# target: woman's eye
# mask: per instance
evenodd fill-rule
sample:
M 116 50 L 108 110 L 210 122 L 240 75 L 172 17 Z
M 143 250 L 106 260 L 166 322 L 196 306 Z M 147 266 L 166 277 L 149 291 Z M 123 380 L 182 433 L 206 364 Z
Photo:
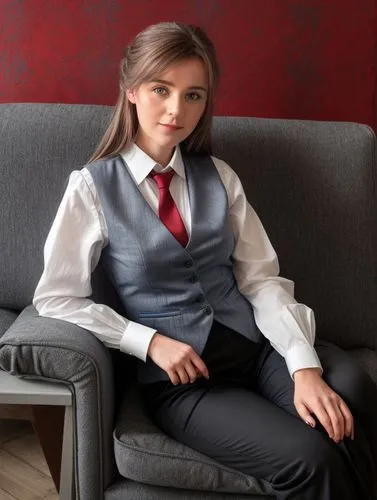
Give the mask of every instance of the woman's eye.
M 163 96 L 167 95 L 167 90 L 165 88 L 161 87 L 158 87 L 152 90 L 158 95 Z
M 191 93 L 187 94 L 187 99 L 190 100 L 197 100 L 201 98 L 201 95 L 195 92 L 189 92 Z

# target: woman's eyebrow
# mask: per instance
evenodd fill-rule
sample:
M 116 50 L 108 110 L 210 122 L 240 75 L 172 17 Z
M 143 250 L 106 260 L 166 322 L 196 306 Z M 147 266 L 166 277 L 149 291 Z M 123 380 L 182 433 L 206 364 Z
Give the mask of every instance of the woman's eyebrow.
M 154 79 L 150 81 L 154 83 L 158 83 L 174 87 L 175 86 L 174 83 L 166 80 L 160 79 Z M 201 90 L 207 92 L 208 89 L 204 87 L 195 85 L 188 87 L 188 89 L 193 90 Z

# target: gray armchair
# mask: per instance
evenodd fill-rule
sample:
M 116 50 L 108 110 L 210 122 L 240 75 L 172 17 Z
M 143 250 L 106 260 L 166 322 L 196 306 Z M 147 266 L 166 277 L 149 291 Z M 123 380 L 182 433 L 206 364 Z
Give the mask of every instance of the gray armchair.
M 64 382 L 71 388 L 74 398 L 74 470 L 77 498 L 81 500 L 160 499 L 257 499 L 272 496 L 268 485 L 222 465 L 172 440 L 157 429 L 148 418 L 140 401 L 135 376 L 136 360 L 125 354 L 107 349 L 89 332 L 66 322 L 39 317 L 31 303 L 34 290 L 43 268 L 43 245 L 61 197 L 68 174 L 84 165 L 95 146 L 109 118 L 110 108 L 104 106 L 24 104 L 0 104 L 0 202 L 2 218 L 0 242 L 0 368 L 20 377 Z M 377 384 L 376 323 L 377 215 L 375 190 L 376 174 L 376 138 L 370 128 L 357 124 L 219 117 L 214 122 L 214 153 L 227 161 L 239 173 L 250 201 L 259 214 L 280 258 L 282 274 L 296 281 L 296 297 L 315 309 L 318 335 L 348 349 L 366 368 Z M 93 276 L 93 298 L 122 311 L 121 305 L 99 264 Z

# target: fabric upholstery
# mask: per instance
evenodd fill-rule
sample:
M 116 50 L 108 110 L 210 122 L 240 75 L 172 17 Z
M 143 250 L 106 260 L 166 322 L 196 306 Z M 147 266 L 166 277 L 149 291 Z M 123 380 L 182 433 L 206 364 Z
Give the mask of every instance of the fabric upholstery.
M 249 499 L 256 500 L 268 500 L 276 496 L 257 495 L 251 494 L 220 493 L 199 491 L 192 491 L 185 489 L 177 489 L 148 485 L 124 479 L 125 478 L 118 478 L 105 492 L 105 500 L 182 500 L 245 500 Z
M 143 407 L 141 399 L 136 388 L 132 387 L 125 395 L 123 404 L 119 412 L 114 433 L 114 447 L 117 466 L 121 475 L 134 481 L 174 488 L 186 488 L 192 490 L 197 490 L 257 494 L 268 493 L 271 489 L 264 483 L 230 468 L 223 466 L 190 448 L 177 442 L 173 439 L 167 436 L 156 427 L 147 415 Z
M 113 406 L 114 402 L 113 391 L 113 375 L 109 351 L 90 333 L 72 324 L 58 320 L 40 317 L 33 306 L 28 306 L 12 324 L 0 340 L 0 369 L 32 379 L 44 379 L 65 381 L 75 395 L 77 464 L 77 477 L 80 500 L 98 500 L 102 498 L 101 493 L 111 480 L 115 471 L 111 438 L 113 422 Z
M 0 339 L 2 336 L 10 326 L 15 320 L 19 314 L 15 312 L 5 309 L 0 309 Z
M 0 182 L 1 217 L 8 222 L 1 227 L 0 260 L 2 264 L 2 270 L 0 274 L 0 307 L 7 307 L 21 310 L 31 302 L 36 285 L 43 269 L 43 246 L 64 190 L 69 173 L 73 170 L 81 168 L 87 161 L 97 142 L 105 122 L 109 115 L 110 109 L 96 106 L 88 107 L 77 106 L 4 104 L 0 106 L 0 136 L 1 176 L 7 182 Z

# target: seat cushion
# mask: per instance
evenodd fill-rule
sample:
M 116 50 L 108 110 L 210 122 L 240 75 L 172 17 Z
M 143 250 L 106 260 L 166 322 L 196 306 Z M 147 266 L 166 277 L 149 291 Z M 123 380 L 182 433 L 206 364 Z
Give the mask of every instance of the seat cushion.
M 2 336 L 16 319 L 19 313 L 16 312 L 8 309 L 0 308 L 0 339 Z
M 148 416 L 143 406 L 137 386 L 133 386 L 126 393 L 118 415 L 114 436 L 114 448 L 116 462 L 119 472 L 122 476 L 131 480 L 153 485 L 186 489 L 222 492 L 267 495 L 271 495 L 271 489 L 267 483 L 241 473 L 233 469 L 226 467 L 167 436 L 156 427 Z
M 104 492 L 104 500 L 118 500 L 131 499 L 154 500 L 249 500 L 261 500 L 276 499 L 276 496 L 259 495 L 239 493 L 222 493 L 210 491 L 205 491 L 171 488 L 152 485 L 148 485 L 144 483 L 136 482 L 123 478 L 118 477 Z

